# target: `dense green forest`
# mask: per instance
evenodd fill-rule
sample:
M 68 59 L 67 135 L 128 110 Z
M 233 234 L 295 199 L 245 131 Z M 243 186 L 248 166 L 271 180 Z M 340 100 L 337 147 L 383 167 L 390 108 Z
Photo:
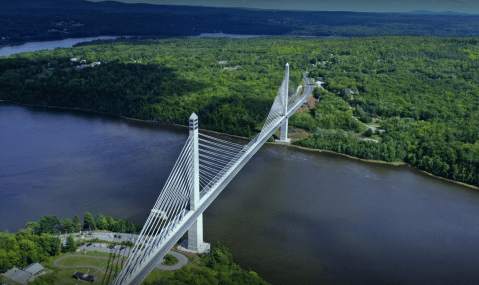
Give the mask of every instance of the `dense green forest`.
M 479 36 L 479 15 L 425 15 L 394 13 L 372 13 L 317 11 L 296 11 L 231 8 L 219 8 L 195 6 L 154 5 L 144 4 L 128 4 L 112 1 L 91 2 L 84 0 L 20 0 L 14 1 L 0 0 L 0 46 L 31 41 L 42 41 L 69 38 L 106 35 L 129 36 L 153 36 L 166 37 L 193 36 L 202 33 L 222 33 L 256 35 L 283 35 L 355 37 L 389 35 L 413 35 L 470 37 Z
M 290 125 L 302 128 L 312 135 L 295 141 L 297 145 L 331 150 L 363 158 L 389 161 L 403 161 L 433 174 L 478 186 L 479 80 L 479 38 L 450 38 L 389 36 L 366 38 L 321 39 L 296 38 L 200 39 L 126 40 L 86 44 L 76 48 L 34 52 L 0 58 L 0 98 L 16 102 L 43 105 L 75 107 L 148 120 L 185 124 L 192 111 L 200 116 L 200 127 L 227 133 L 251 137 L 258 131 L 258 126 L 266 117 L 284 74 L 284 63 L 290 62 L 293 81 L 299 82 L 302 71 L 310 70 L 310 78 L 324 77 L 324 90 L 315 88 L 314 95 L 319 101 L 313 110 L 292 116 Z M 374 118 L 383 133 L 365 133 L 365 126 L 358 121 L 369 123 Z M 100 65 L 88 68 L 77 68 L 81 59 L 89 63 L 100 61 Z M 377 142 L 359 140 L 365 136 L 372 136 Z M 73 63 L 69 61 L 75 56 L 80 61 Z

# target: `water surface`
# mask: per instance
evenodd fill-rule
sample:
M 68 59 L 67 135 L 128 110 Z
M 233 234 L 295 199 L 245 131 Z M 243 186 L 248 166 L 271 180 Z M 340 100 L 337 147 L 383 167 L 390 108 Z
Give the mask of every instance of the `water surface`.
M 47 49 L 50 50 L 54 49 L 58 47 L 65 48 L 70 48 L 74 45 L 81 42 L 87 42 L 96 40 L 107 39 L 117 39 L 119 36 L 98 36 L 100 37 L 76 38 L 70 38 L 62 40 L 53 41 L 35 42 L 30 42 L 23 44 L 19 45 L 7 46 L 0 49 L 0 56 L 8 56 L 14 54 L 26 52 L 31 52 L 39 50 L 43 50 Z
M 479 255 L 479 191 L 422 174 L 409 167 L 367 163 L 337 155 L 308 151 L 277 145 L 265 145 L 245 166 L 204 213 L 204 239 L 214 244 L 219 241 L 230 248 L 237 263 L 256 272 L 267 281 L 276 284 L 475 284 L 479 279 L 476 260 Z M 86 113 L 26 107 L 0 103 L 0 230 L 17 231 L 29 221 L 38 220 L 40 216 L 53 214 L 65 219 L 89 211 L 94 215 L 99 213 L 140 223 L 145 221 L 188 135 L 188 128 L 132 121 Z

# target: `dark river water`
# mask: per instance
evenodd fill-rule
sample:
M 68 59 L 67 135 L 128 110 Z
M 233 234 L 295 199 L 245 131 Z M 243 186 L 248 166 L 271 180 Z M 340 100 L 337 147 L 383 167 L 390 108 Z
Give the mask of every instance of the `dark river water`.
M 302 150 L 278 145 L 265 145 L 247 164 L 204 213 L 204 239 L 214 244 L 218 241 L 230 248 L 237 263 L 256 272 L 267 281 L 276 284 L 472 284 L 479 282 L 479 192 L 422 174 L 407 166 L 397 167 L 363 162 L 336 155 Z M 82 217 L 86 211 L 144 223 L 188 135 L 187 128 L 132 121 L 80 112 L 32 108 L 0 103 L 0 230 L 17 231 L 29 221 L 37 221 L 40 216 L 53 214 L 63 218 L 72 218 L 75 213 Z

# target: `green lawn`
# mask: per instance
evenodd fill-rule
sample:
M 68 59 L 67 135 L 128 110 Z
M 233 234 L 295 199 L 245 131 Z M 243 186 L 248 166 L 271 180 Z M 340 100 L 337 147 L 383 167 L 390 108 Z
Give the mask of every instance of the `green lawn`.
M 84 257 L 70 256 L 72 257 L 67 257 L 59 261 L 58 262 L 59 265 L 64 266 L 69 266 L 88 265 L 102 267 L 106 267 L 106 266 L 109 262 L 109 260 L 105 259 L 99 259 L 86 256 Z
M 71 269 L 59 269 L 57 277 L 55 284 L 70 285 L 74 285 L 86 283 L 77 279 L 77 278 L 73 276 L 74 272 L 77 271 L 84 273 L 88 272 L 88 274 L 92 274 L 97 277 L 95 281 L 91 284 L 105 284 L 105 285 L 109 284 L 113 281 L 116 276 L 115 274 L 108 273 L 108 274 L 103 271 L 98 271 L 97 269 L 79 268 L 73 268 Z
M 86 255 L 93 256 L 107 257 L 110 258 L 115 259 L 121 256 L 117 254 L 106 253 L 104 252 L 91 251 L 87 251 L 86 254 Z
M 122 268 L 123 264 L 126 260 L 126 256 L 122 258 L 117 261 L 113 262 L 114 259 L 98 259 L 93 257 L 87 256 L 82 257 L 76 256 L 70 256 L 58 261 L 58 264 L 62 266 L 77 266 L 81 265 L 92 266 L 102 267 L 107 269 L 111 269 L 116 271 Z

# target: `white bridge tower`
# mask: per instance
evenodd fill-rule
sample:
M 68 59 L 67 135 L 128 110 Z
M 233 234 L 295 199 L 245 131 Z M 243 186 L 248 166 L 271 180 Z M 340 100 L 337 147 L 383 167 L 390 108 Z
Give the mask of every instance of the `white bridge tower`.
M 286 117 L 288 113 L 288 103 L 289 81 L 289 63 L 286 63 L 285 70 L 285 77 L 286 79 L 280 91 L 281 93 L 282 113 L 281 115 L 286 118 L 285 119 L 281 125 L 280 126 L 280 139 L 275 140 L 277 143 L 288 144 L 290 143 L 290 138 L 289 140 L 287 136 L 288 134 L 288 117 L 287 119 Z
M 189 119 L 189 135 L 192 139 L 192 153 L 193 175 L 193 188 L 190 197 L 190 211 L 196 211 L 199 206 L 200 197 L 199 170 L 199 151 L 198 116 L 193 112 Z M 210 249 L 210 244 L 203 241 L 203 214 L 201 213 L 193 224 L 188 230 L 188 238 L 182 242 L 180 246 L 182 250 L 201 253 Z

